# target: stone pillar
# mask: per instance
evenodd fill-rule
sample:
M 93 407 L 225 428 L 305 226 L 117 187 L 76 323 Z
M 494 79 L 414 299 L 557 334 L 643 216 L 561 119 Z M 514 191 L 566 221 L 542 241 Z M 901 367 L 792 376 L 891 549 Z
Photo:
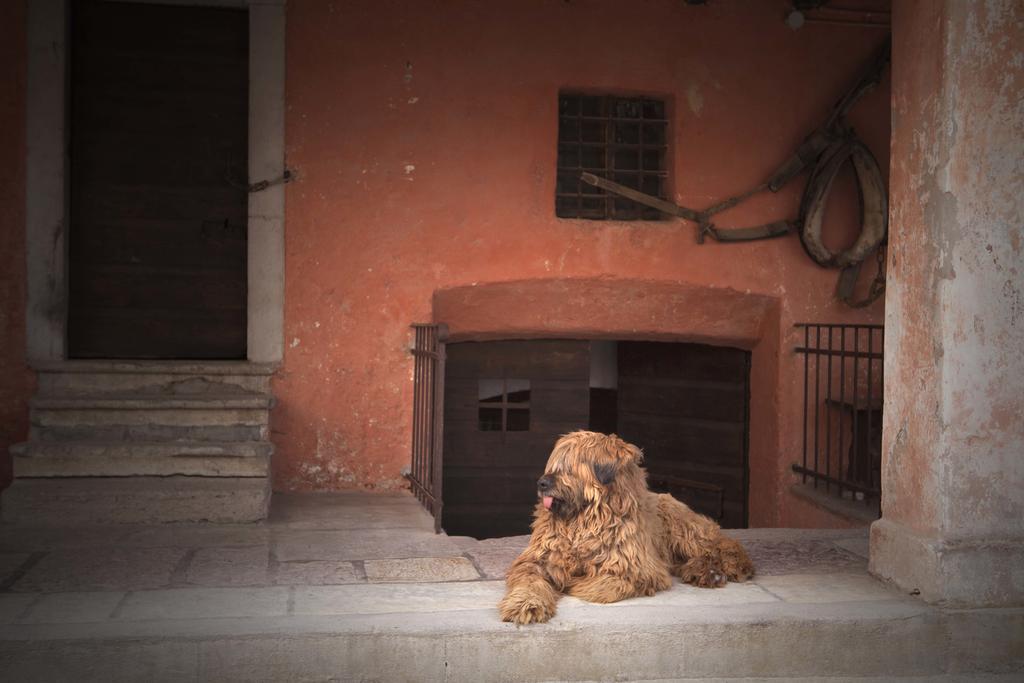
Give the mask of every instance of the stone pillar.
M 871 571 L 930 601 L 951 606 L 1000 606 L 1024 604 L 1024 220 L 1024 5 L 1017 0 L 980 2 L 909 0 L 893 5 L 893 105 L 889 277 L 886 305 L 885 393 L 881 519 L 871 527 Z
M 66 351 L 67 279 L 66 274 L 67 230 L 67 133 L 66 129 L 67 5 L 66 0 L 39 0 L 28 3 L 27 32 L 26 151 L 26 254 L 27 290 L 26 331 L 28 360 L 34 363 L 64 359 Z
M 278 183 L 284 174 L 285 60 L 285 0 L 262 0 L 249 3 L 250 48 L 249 137 L 249 183 L 268 181 L 274 183 L 262 191 L 250 193 L 248 207 L 248 296 L 247 355 L 250 362 L 277 363 L 283 359 L 284 337 L 284 231 L 285 187 Z

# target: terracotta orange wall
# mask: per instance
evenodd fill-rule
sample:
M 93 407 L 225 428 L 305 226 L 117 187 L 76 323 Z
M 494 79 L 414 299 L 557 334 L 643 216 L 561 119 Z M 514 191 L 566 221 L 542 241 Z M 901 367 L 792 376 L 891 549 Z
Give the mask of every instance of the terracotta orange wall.
M 31 378 L 25 363 L 25 188 L 25 69 L 26 65 L 25 22 L 25 3 L 15 1 L 0 3 L 0 489 L 8 485 L 11 473 L 8 446 L 26 438 L 28 425 L 28 402 Z
M 876 29 L 819 25 L 793 32 L 780 21 L 787 2 L 719 3 L 694 8 L 676 0 L 650 0 L 635 12 L 609 1 L 485 3 L 452 1 L 435 5 L 399 2 L 291 2 L 287 10 L 287 163 L 299 175 L 287 193 L 286 357 L 274 385 L 280 402 L 273 416 L 276 489 L 401 488 L 408 457 L 412 394 L 408 323 L 443 318 L 434 308 L 438 293 L 491 283 L 592 281 L 707 291 L 742 302 L 706 322 L 705 336 L 684 328 L 685 307 L 669 318 L 654 315 L 644 338 L 662 336 L 740 345 L 755 351 L 752 431 L 763 446 L 752 450 L 751 520 L 756 524 L 838 525 L 828 514 L 809 514 L 786 493 L 799 436 L 799 371 L 793 321 L 882 320 L 881 304 L 854 313 L 832 300 L 836 272 L 819 269 L 805 256 L 796 237 L 747 245 L 695 244 L 691 225 L 673 223 L 604 223 L 555 219 L 553 210 L 557 92 L 563 88 L 656 95 L 670 101 L 673 199 L 698 208 L 755 184 L 771 172 L 821 119 L 883 37 Z M 0 96 L 0 486 L 10 477 L 6 446 L 26 436 L 31 379 L 24 358 L 24 182 L 25 4 L 13 1 L 0 9 L 0 67 L 5 85 Z M 853 112 L 852 121 L 887 173 L 889 129 L 888 79 Z M 795 182 L 777 195 L 761 196 L 721 217 L 723 226 L 746 225 L 795 214 L 802 182 Z M 852 181 L 846 176 L 830 206 L 830 227 L 837 245 L 854 230 Z M 618 309 L 586 310 L 590 336 L 623 328 Z M 765 306 L 756 334 L 739 339 L 729 316 Z M 516 320 L 508 316 L 490 325 L 489 336 L 515 335 Z M 564 319 L 549 330 L 554 335 L 575 329 Z
M 401 469 L 408 464 L 412 392 L 409 323 L 444 319 L 433 307 L 437 292 L 504 282 L 599 280 L 691 287 L 777 302 L 750 348 L 775 360 L 753 368 L 763 423 L 753 427 L 768 439 L 751 496 L 752 524 L 836 524 L 828 515 L 808 516 L 786 493 L 800 435 L 798 359 L 794 321 L 881 321 L 881 303 L 855 313 L 832 299 L 837 271 L 820 269 L 805 255 L 796 237 L 751 244 L 696 244 L 690 224 L 592 222 L 554 218 L 558 91 L 565 88 L 662 96 L 670 105 L 673 199 L 697 208 L 755 185 L 777 167 L 821 120 L 883 38 L 878 29 L 811 24 L 794 33 L 781 20 L 788 2 L 719 2 L 695 8 L 677 0 L 653 0 L 628 7 L 612 0 L 412 3 L 377 1 L 288 3 L 286 161 L 299 177 L 287 190 L 286 356 L 274 388 L 280 401 L 273 417 L 276 489 L 402 488 Z M 887 173 L 889 128 L 888 78 L 854 110 L 852 121 Z M 796 215 L 801 180 L 778 194 L 759 197 L 722 216 L 721 226 L 741 226 Z M 834 245 L 855 229 L 853 182 L 846 176 L 829 206 Z M 593 330 L 617 330 L 620 310 L 580 303 Z M 518 323 L 508 315 L 480 333 L 515 336 Z M 553 335 L 572 328 L 552 322 Z

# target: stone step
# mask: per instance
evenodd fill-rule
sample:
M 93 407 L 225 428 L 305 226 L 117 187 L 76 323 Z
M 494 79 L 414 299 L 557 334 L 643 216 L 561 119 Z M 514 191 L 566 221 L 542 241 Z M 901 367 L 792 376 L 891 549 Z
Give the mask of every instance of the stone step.
M 242 477 L 269 476 L 269 462 L 274 449 L 271 443 L 262 441 L 230 442 L 166 441 L 162 442 L 132 441 L 97 442 L 93 441 L 32 441 L 12 446 L 15 477 L 148 476 L 186 475 L 221 477 Z
M 85 394 L 104 392 L 167 391 L 197 391 L 208 390 L 223 393 L 235 390 L 265 393 L 270 392 L 270 379 L 277 366 L 273 364 L 241 361 L 107 361 L 74 360 L 49 363 L 36 363 L 33 367 L 37 374 L 39 393 L 44 395 Z
M 793 603 L 766 595 L 752 601 L 743 585 L 716 590 L 684 589 L 610 605 L 594 605 L 563 597 L 556 618 L 547 624 L 518 627 L 499 621 L 495 606 L 505 590 L 501 581 L 425 584 L 184 588 L 129 592 L 2 596 L 10 605 L 8 621 L 0 620 L 0 659 L 10 680 L 86 681 L 173 680 L 227 681 L 356 680 L 473 682 L 504 681 L 804 680 L 931 681 L 1012 680 L 1021 673 L 1021 610 L 943 611 L 909 599 L 852 595 L 830 602 Z M 1002 678 L 980 679 L 997 672 Z
M 168 425 L 151 423 L 92 425 L 73 424 L 41 425 L 34 422 L 30 426 L 30 440 L 35 441 L 68 442 L 83 441 L 160 441 L 168 442 L 191 441 L 201 441 L 214 443 L 229 442 L 262 441 L 268 440 L 269 431 L 266 424 L 256 425 L 221 424 L 201 425 Z
M 269 476 L 240 477 L 230 476 L 209 477 L 199 476 L 146 476 L 37 478 L 18 475 L 0 498 L 0 515 L 4 522 L 28 524 L 48 524 L 58 526 L 100 524 L 161 524 L 171 522 L 222 522 L 227 523 L 260 521 L 266 517 L 271 492 Z
M 40 394 L 31 399 L 30 407 L 37 412 L 99 411 L 147 411 L 178 410 L 214 411 L 225 410 L 269 410 L 273 405 L 273 398 L 268 394 L 248 393 L 241 394 L 165 395 L 136 394 L 50 395 Z
M 39 395 L 32 399 L 30 425 L 30 439 L 43 441 L 194 440 L 227 441 L 266 440 L 270 409 L 274 400 L 269 395 L 246 393 L 233 395 L 169 396 L 154 396 L 139 394 L 118 395 L 64 396 Z
M 65 361 L 33 365 L 38 377 L 38 391 L 31 401 L 29 441 L 14 448 L 14 484 L 4 492 L 2 514 L 4 519 L 59 524 L 154 523 L 199 521 L 246 522 L 266 518 L 270 491 L 269 413 L 274 404 L 269 381 L 277 365 L 234 361 Z

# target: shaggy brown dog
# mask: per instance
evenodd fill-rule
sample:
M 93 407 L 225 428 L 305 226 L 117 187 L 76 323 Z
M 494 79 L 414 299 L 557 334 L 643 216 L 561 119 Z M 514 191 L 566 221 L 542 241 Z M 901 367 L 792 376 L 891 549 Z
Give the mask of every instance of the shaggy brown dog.
M 754 574 L 754 567 L 741 544 L 722 535 L 717 524 L 666 494 L 649 492 L 640 449 L 613 435 L 579 431 L 560 437 L 551 454 L 543 476 L 538 482 L 539 497 L 529 546 L 510 567 L 507 576 L 507 593 L 498 606 L 503 620 L 523 624 L 548 621 L 554 614 L 557 600 L 562 592 L 591 602 L 608 603 L 636 596 L 648 596 L 672 586 L 671 574 L 699 587 L 719 587 L 730 581 L 744 581 Z

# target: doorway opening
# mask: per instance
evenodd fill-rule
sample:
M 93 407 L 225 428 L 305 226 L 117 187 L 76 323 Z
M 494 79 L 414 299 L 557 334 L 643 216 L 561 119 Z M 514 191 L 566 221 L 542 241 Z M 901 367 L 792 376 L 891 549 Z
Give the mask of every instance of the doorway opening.
M 536 480 L 542 473 L 552 446 L 560 435 L 580 428 L 615 434 L 642 447 L 651 490 L 670 493 L 727 528 L 747 527 L 750 355 L 742 349 L 689 343 L 616 340 L 545 340 L 463 342 L 447 344 L 444 402 L 443 511 L 442 526 L 448 534 L 488 538 L 528 533 L 536 498 Z
M 245 359 L 247 354 L 247 280 L 249 21 L 246 9 L 177 6 L 85 0 L 72 5 L 70 28 L 70 188 L 68 356 L 72 358 L 169 359 Z

